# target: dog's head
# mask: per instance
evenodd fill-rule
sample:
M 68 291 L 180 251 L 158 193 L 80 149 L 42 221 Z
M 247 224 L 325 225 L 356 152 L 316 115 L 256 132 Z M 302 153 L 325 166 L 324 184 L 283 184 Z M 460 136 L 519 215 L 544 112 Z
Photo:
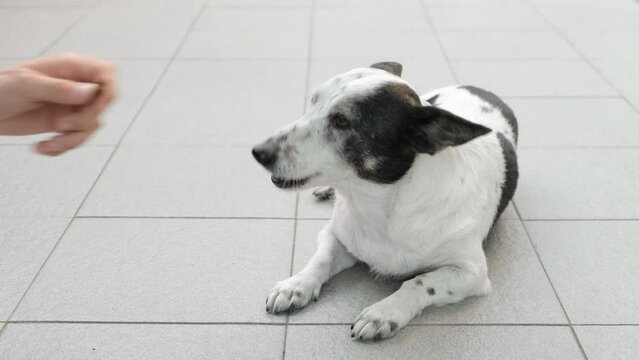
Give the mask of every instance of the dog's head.
M 402 68 L 400 64 L 387 62 L 375 64 L 368 68 L 358 68 L 332 78 L 313 91 L 310 106 L 300 119 L 286 126 L 266 141 L 253 149 L 253 155 L 272 175 L 272 181 L 277 187 L 298 189 L 321 185 L 335 185 L 354 177 L 377 183 L 390 184 L 400 179 L 410 167 L 418 153 L 434 154 L 447 146 L 457 146 L 489 132 L 487 128 L 467 121 L 444 110 L 429 106 L 422 106 L 418 94 L 400 77 Z

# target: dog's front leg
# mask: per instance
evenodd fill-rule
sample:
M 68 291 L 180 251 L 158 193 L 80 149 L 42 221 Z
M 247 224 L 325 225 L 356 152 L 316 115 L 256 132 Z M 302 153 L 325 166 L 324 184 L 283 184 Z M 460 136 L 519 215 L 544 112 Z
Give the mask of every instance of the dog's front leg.
M 361 340 L 380 339 L 389 337 L 405 326 L 426 307 L 432 305 L 439 306 L 457 302 L 468 296 L 484 294 L 490 291 L 490 283 L 487 276 L 485 258 L 481 266 L 445 266 L 430 272 L 422 274 L 404 282 L 399 290 L 381 301 L 365 309 L 358 317 L 353 324 L 351 337 Z
M 322 285 L 333 276 L 342 271 L 355 265 L 357 261 L 336 238 L 333 234 L 330 223 L 318 234 L 318 248 L 308 263 L 300 272 L 289 278 L 278 283 L 272 290 L 266 301 L 266 311 L 276 313 L 291 310 L 298 309 L 305 306 L 311 300 L 317 300 Z

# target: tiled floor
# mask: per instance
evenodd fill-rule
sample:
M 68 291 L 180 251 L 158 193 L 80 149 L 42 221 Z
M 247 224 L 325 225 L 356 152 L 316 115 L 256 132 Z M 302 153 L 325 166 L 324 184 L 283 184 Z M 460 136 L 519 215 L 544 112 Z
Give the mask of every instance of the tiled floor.
M 639 359 L 639 90 L 639 1 L 629 0 L 3 0 L 0 4 L 0 66 L 43 54 L 70 51 L 109 58 L 121 69 L 121 98 L 106 115 L 104 128 L 83 148 L 56 159 L 33 155 L 29 144 L 42 137 L 0 138 L 0 359 L 572 359 Z M 514 202 L 495 227 L 486 249 L 495 292 L 448 307 L 428 309 L 395 338 L 379 343 L 357 343 L 350 339 L 348 326 L 362 309 L 397 289 L 398 282 L 374 279 L 363 266 L 344 272 L 324 286 L 319 302 L 290 316 L 273 316 L 263 312 L 263 302 L 272 284 L 299 269 L 314 251 L 315 235 L 331 213 L 331 204 L 317 204 L 309 193 L 295 194 L 277 191 L 249 155 L 249 146 L 303 113 L 309 88 L 333 74 L 381 60 L 396 60 L 405 64 L 405 77 L 422 92 L 453 83 L 470 83 L 491 89 L 508 100 L 519 117 L 521 181 Z

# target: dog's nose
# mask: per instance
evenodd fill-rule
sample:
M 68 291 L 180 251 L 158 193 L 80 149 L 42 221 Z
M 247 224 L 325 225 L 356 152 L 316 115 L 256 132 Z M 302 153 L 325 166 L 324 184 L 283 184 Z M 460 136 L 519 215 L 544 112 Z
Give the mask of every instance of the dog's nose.
M 276 158 L 275 150 L 270 147 L 262 146 L 258 146 L 252 149 L 252 153 L 255 159 L 266 168 L 270 168 L 275 162 Z

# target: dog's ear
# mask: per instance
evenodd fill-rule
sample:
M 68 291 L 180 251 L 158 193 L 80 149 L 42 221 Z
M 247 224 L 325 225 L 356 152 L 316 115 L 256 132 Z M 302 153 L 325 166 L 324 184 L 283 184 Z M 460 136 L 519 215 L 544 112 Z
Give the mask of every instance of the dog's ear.
M 491 129 L 478 124 L 473 123 L 447 111 L 433 106 L 424 106 L 416 109 L 416 113 L 413 130 L 409 136 L 411 137 L 411 144 L 415 151 L 422 153 L 434 154 L 447 147 L 461 145 L 475 138 L 489 133 Z
M 394 62 L 381 62 L 373 64 L 369 67 L 384 70 L 390 73 L 399 77 L 401 76 L 402 71 L 403 67 L 400 63 Z

